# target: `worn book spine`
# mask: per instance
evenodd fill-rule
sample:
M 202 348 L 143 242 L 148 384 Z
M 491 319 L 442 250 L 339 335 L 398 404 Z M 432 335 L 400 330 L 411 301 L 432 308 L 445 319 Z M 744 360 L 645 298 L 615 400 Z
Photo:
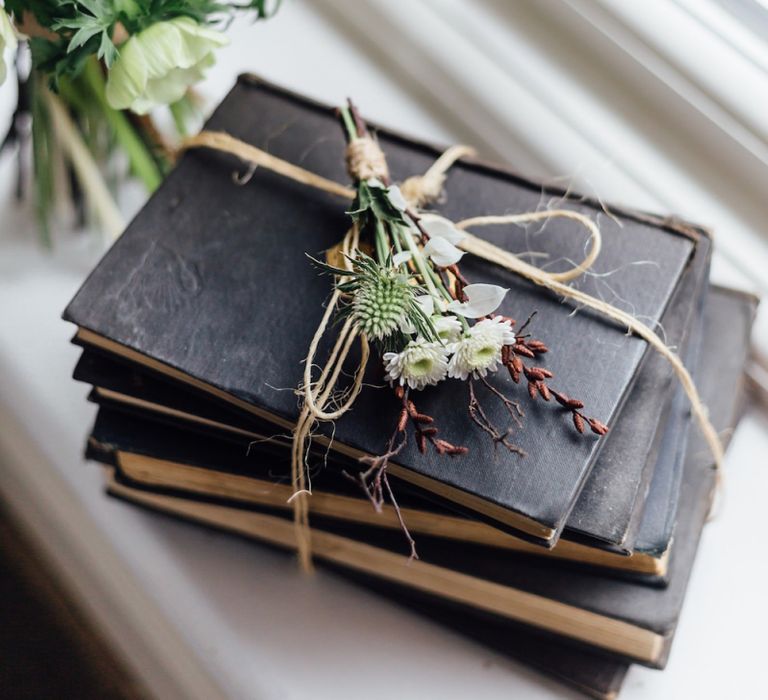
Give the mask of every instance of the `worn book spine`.
M 646 356 L 626 405 L 612 428 L 612 435 L 600 455 L 568 519 L 565 531 L 569 537 L 594 545 L 628 553 L 634 550 L 652 480 L 659 478 L 656 470 L 668 468 L 669 454 L 677 453 L 677 462 L 682 461 L 689 421 L 679 421 L 680 401 L 687 402 L 668 361 L 658 353 L 652 352 Z M 697 358 L 711 258 L 711 243 L 708 237 L 703 236 L 681 284 L 666 311 L 658 328 L 668 345 L 676 349 L 693 374 L 695 367 L 692 361 Z
M 677 508 L 686 460 L 695 459 L 702 462 L 702 455 L 709 454 L 701 433 L 694 428 L 687 433 L 685 442 L 679 444 L 676 458 L 669 459 L 663 478 L 653 483 L 635 545 L 637 551 L 652 556 L 659 556 L 672 547 L 677 519 Z M 754 296 L 714 285 L 706 301 L 710 308 L 710 316 L 724 318 L 729 311 L 738 317 L 730 322 L 749 329 L 753 323 L 758 301 Z M 712 357 L 706 354 L 706 342 L 701 342 L 699 351 L 691 362 L 698 367 L 696 374 L 699 389 L 703 395 L 715 396 L 716 374 L 721 370 L 712 366 Z M 706 404 L 714 424 L 722 423 L 729 416 L 738 415 L 744 396 L 743 392 L 721 394 Z M 746 362 L 745 352 L 730 353 L 717 351 L 719 366 L 732 377 L 738 374 L 738 386 L 743 384 L 743 374 L 734 370 Z M 690 419 L 688 404 L 684 396 L 679 395 L 676 400 L 676 411 Z M 724 327 L 711 324 L 700 331 L 706 334 L 722 335 Z M 732 437 L 732 431 L 721 431 L 721 439 L 726 447 Z M 747 333 L 745 344 L 750 340 Z

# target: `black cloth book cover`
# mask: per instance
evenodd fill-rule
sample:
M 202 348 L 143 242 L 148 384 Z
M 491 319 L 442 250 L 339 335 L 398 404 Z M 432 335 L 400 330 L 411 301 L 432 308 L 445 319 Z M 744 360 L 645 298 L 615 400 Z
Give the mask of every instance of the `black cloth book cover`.
M 442 567 L 494 582 L 654 632 L 658 637 L 659 646 L 652 654 L 634 659 L 659 668 L 664 665 L 678 619 L 701 531 L 709 507 L 714 479 L 707 453 L 695 439 L 688 448 L 668 584 L 665 588 L 656 588 L 604 577 L 589 572 L 562 569 L 551 563 L 517 557 L 512 554 L 499 555 L 497 550 L 467 545 L 459 546 L 427 537 L 419 538 L 419 550 L 423 560 Z M 700 372 L 707 380 L 701 387 L 704 400 L 709 404 L 715 427 L 722 432 L 732 427 L 737 417 L 738 396 L 748 345 L 748 338 L 754 311 L 754 299 L 717 291 L 711 295 L 713 302 L 708 306 Z M 361 540 L 390 551 L 402 551 L 402 543 L 397 533 L 386 533 L 365 528 L 336 526 L 323 522 L 323 529 Z M 724 365 L 719 358 L 724 355 L 731 359 Z M 391 584 L 394 590 L 404 591 L 400 584 Z M 423 594 L 406 591 L 408 596 Z
M 65 311 L 64 318 L 79 326 L 81 339 L 154 366 L 289 429 L 298 415 L 293 389 L 300 382 L 303 360 L 332 282 L 312 267 L 304 253 L 320 256 L 339 241 L 348 225 L 347 201 L 305 187 L 260 168 L 244 187 L 232 182 L 233 161 L 212 152 L 188 152 L 93 272 Z M 555 543 L 604 441 L 570 430 L 567 415 L 540 401 L 527 404 L 525 426 L 513 436 L 526 458 L 500 451 L 466 416 L 466 385 L 454 380 L 420 393 L 420 409 L 434 416 L 445 438 L 469 448 L 468 455 L 447 460 L 435 454 L 421 455 L 411 443 L 389 471 L 550 546 Z M 504 212 L 527 212 L 540 208 L 543 196 L 599 220 L 604 244 L 595 272 L 621 271 L 606 278 L 589 274 L 574 284 L 594 296 L 606 295 L 652 325 L 659 321 L 702 234 L 692 227 L 616 210 L 606 217 L 602 204 L 534 183 L 503 170 L 476 162 L 461 162 L 450 170 L 439 212 L 452 219 Z M 584 400 L 590 414 L 612 425 L 617 417 L 646 350 L 646 343 L 590 312 L 579 311 L 512 274 L 467 256 L 462 263 L 467 279 L 500 285 L 511 289 L 498 312 L 520 319 L 538 311 L 532 332 L 551 347 L 545 365 L 555 373 L 559 390 Z M 244 75 L 207 124 L 336 181 L 346 182 L 342 131 L 333 110 Z M 358 454 L 380 454 L 396 422 L 397 403 L 390 392 L 370 389 L 362 392 L 352 412 L 334 425 L 334 446 Z M 505 249 L 525 254 L 532 249 L 549 257 L 552 269 L 582 255 L 585 234 L 570 222 L 552 221 L 539 233 L 518 227 L 489 227 L 480 234 Z M 381 129 L 377 132 L 395 181 L 425 171 L 441 151 Z M 515 389 L 501 371 L 492 379 L 507 392 Z M 382 372 L 371 362 L 368 383 L 379 383 Z M 506 423 L 503 407 L 495 421 Z
M 252 436 L 218 429 L 210 423 L 194 423 L 180 418 L 181 413 L 199 416 L 205 420 L 253 431 L 255 424 L 228 408 L 205 399 L 152 373 L 93 350 L 85 349 L 76 367 L 74 378 L 100 387 L 91 394 L 91 399 L 103 406 L 147 418 L 155 417 L 159 423 L 115 419 L 110 411 L 102 411 L 93 432 L 90 457 L 113 463 L 110 451 L 119 450 L 238 475 L 284 482 L 288 480 L 287 443 L 280 450 L 265 443 L 254 443 Z M 631 412 L 627 406 L 617 423 L 580 498 L 600 487 L 592 483 L 603 475 L 608 477 L 604 489 L 617 485 L 616 507 L 604 493 L 600 504 L 607 504 L 610 517 L 596 516 L 600 522 L 625 522 L 630 513 L 629 496 L 638 489 L 636 472 L 652 472 L 657 451 L 651 451 L 652 465 L 643 465 L 643 450 L 632 459 L 621 458 L 628 448 L 637 446 L 635 432 L 647 438 L 644 428 L 653 421 L 639 420 L 636 408 L 640 403 L 659 402 L 656 394 L 673 393 L 668 370 L 649 363 L 653 355 L 646 359 L 630 398 Z M 665 331 L 669 339 L 689 335 L 688 329 L 680 329 L 682 319 L 688 326 L 692 309 L 701 310 L 699 287 L 708 269 L 708 242 L 704 238 L 692 265 L 665 315 Z M 360 489 L 339 475 L 340 468 L 313 473 L 314 490 L 361 498 Z M 442 515 L 446 510 L 412 493 L 401 491 L 398 495 L 401 507 Z M 604 562 L 621 575 L 661 576 L 663 563 L 654 568 L 647 564 L 638 570 L 619 562 Z M 680 418 L 687 409 L 684 405 L 668 421 L 675 435 L 682 439 L 688 424 L 673 419 Z M 619 479 L 601 466 L 606 459 L 617 469 L 621 467 L 631 471 Z M 240 447 L 205 439 L 206 434 L 228 439 Z M 146 408 L 161 405 L 170 410 L 167 415 Z M 628 413 L 634 424 L 626 429 L 621 429 Z M 665 466 L 670 462 L 663 453 L 659 458 Z M 310 461 L 321 465 L 324 454 Z M 642 387 L 648 393 L 645 397 L 636 396 Z M 581 561 L 577 552 L 566 559 Z M 696 313 L 696 325 L 701 326 L 701 313 Z M 264 425 L 262 429 L 268 434 L 272 426 Z M 676 452 L 676 442 L 666 448 Z M 126 396 L 136 400 L 135 404 L 125 401 Z M 636 507 L 638 521 L 643 510 Z M 583 537 L 589 547 L 596 544 Z M 573 537 L 566 526 L 565 535 Z M 585 563 L 598 564 L 588 558 Z
M 627 401 L 613 428 L 611 438 L 601 452 L 566 523 L 566 530 L 590 540 L 599 540 L 626 552 L 633 551 L 650 484 L 658 468 L 670 462 L 669 454 L 678 454 L 680 442 L 684 451 L 687 422 L 680 419 L 687 405 L 685 396 L 678 397 L 678 382 L 668 361 L 657 352 L 648 352 Z M 659 330 L 668 346 L 676 348 L 691 372 L 696 367 L 691 361 L 697 358 L 710 265 L 711 245 L 707 238 L 701 238 L 695 257 L 662 320 Z M 675 423 L 670 433 L 669 423 Z
M 676 384 L 668 362 L 654 352 L 645 358 L 626 405 L 618 418 L 566 524 L 565 535 L 593 546 L 613 545 L 617 551 L 631 551 L 642 515 L 648 483 L 655 471 L 654 466 L 659 458 L 665 468 L 672 468 L 671 453 L 678 463 L 682 459 L 677 443 L 684 439 L 688 424 L 679 420 L 686 408 L 677 404 L 675 416 L 670 411 Z M 265 435 L 272 435 L 273 427 L 263 425 L 168 381 L 163 376 L 86 348 L 74 371 L 74 378 L 98 387 L 90 397 L 101 405 L 134 412 L 189 429 L 200 430 L 240 443 L 242 455 L 228 448 L 208 455 L 207 442 L 194 451 L 197 457 L 193 462 L 213 469 L 231 467 L 245 476 L 260 452 L 276 453 L 261 443 L 252 444 L 252 438 L 236 430 L 223 430 L 216 426 L 226 425 L 251 432 L 258 428 Z M 701 326 L 703 292 L 709 267 L 709 241 L 704 237 L 697 247 L 696 254 L 662 320 L 666 341 L 684 348 L 689 345 L 694 326 Z M 192 459 L 190 449 L 175 453 L 171 445 L 151 428 L 143 427 L 135 447 L 141 453 L 175 461 Z M 313 484 L 316 489 L 339 490 L 338 468 L 314 473 Z M 671 430 L 662 457 L 658 449 L 662 435 Z M 185 421 L 184 415 L 198 416 L 208 423 Z M 161 406 L 170 410 L 166 413 L 150 410 L 147 406 Z M 400 499 L 414 507 L 415 499 L 401 494 Z M 341 484 L 343 492 L 349 493 L 349 484 L 345 478 Z M 659 403 L 671 404 L 666 410 L 659 411 Z M 282 477 L 288 474 L 284 455 Z M 120 445 L 119 435 L 110 438 Z M 127 403 L 125 396 L 137 401 Z M 254 467 L 253 473 L 256 477 L 260 471 Z M 658 425 L 666 420 L 668 427 Z M 318 458 L 309 463 L 321 463 Z
M 673 468 L 660 470 L 665 478 L 653 481 L 635 546 L 638 551 L 655 555 L 666 550 L 674 539 L 677 513 L 676 509 L 683 477 L 683 468 L 677 466 L 685 463 L 685 459 L 680 460 L 669 454 L 668 459 Z M 743 379 L 740 370 L 746 360 L 742 353 L 717 353 L 718 361 L 717 367 L 712 366 L 714 353 L 707 353 L 707 339 L 704 340 L 698 358 L 697 385 L 703 395 L 717 397 L 709 400 L 707 406 L 714 425 L 725 425 L 728 416 L 739 414 L 743 397 L 742 393 L 720 392 L 720 381 L 717 376 L 721 371 L 729 376 L 740 376 L 739 386 Z M 756 306 L 755 299 L 740 292 L 720 287 L 713 287 L 706 302 L 709 316 L 720 321 L 715 323 L 710 322 L 705 332 L 717 338 L 734 325 L 749 328 L 753 322 Z M 701 433 L 694 428 L 678 448 L 680 452 L 695 455 L 706 453 L 707 447 Z M 684 397 L 678 396 L 676 413 L 686 413 L 689 409 Z M 727 442 L 731 437 L 731 431 L 721 432 L 722 439 Z M 729 319 L 729 314 L 736 318 Z

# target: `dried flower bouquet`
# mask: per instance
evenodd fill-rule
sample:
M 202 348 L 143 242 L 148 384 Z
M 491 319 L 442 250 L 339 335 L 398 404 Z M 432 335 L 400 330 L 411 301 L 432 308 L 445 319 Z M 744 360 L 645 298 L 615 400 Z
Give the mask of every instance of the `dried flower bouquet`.
M 467 416 L 495 443 L 522 457 L 523 451 L 511 440 L 512 429 L 522 427 L 523 409 L 489 380 L 489 375 L 505 367 L 515 385 L 525 381 L 530 400 L 539 397 L 548 403 L 552 398 L 571 415 L 574 427 L 581 434 L 588 428 L 599 437 L 609 432 L 603 423 L 582 413 L 583 403 L 549 387 L 552 372 L 533 362 L 549 351 L 545 343 L 525 333 L 535 314 L 517 329 L 514 319 L 496 313 L 508 290 L 494 284 L 468 282 L 459 265 L 464 253 L 458 246 L 466 234 L 447 219 L 433 213 L 417 212 L 406 200 L 399 187 L 389 182 L 385 168 L 350 167 L 351 172 L 359 172 L 354 203 L 349 213 L 364 245 L 369 244 L 371 255 L 359 250 L 347 257 L 345 267 L 315 261 L 324 272 L 336 275 L 336 289 L 341 295 L 338 317 L 351 320 L 379 355 L 385 377 L 402 405 L 386 450 L 380 455 L 363 459 L 369 468 L 354 476 L 377 509 L 381 509 L 387 495 L 398 508 L 386 472 L 387 465 L 406 445 L 410 426 L 421 453 L 433 448 L 440 455 L 457 456 L 469 450 L 442 437 L 432 417 L 419 411 L 413 393 L 455 378 L 468 384 Z M 338 111 L 350 146 L 366 146 L 371 136 L 352 103 Z M 486 400 L 501 402 L 509 418 L 508 425 L 496 426 L 483 406 Z M 415 557 L 415 544 L 401 521 Z

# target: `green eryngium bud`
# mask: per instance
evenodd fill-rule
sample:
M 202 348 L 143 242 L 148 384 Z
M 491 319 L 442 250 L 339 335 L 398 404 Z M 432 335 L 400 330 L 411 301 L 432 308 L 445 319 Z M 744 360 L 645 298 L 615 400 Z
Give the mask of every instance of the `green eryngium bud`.
M 356 294 L 353 303 L 352 315 L 362 332 L 372 339 L 381 340 L 400 328 L 406 317 L 411 291 L 405 279 L 394 271 L 386 271 L 379 275 L 366 277 Z

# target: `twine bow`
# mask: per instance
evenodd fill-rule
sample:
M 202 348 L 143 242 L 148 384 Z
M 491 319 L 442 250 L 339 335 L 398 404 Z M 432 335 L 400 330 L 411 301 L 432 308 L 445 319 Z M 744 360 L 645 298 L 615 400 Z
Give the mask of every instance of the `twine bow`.
M 601 249 L 601 234 L 596 224 L 586 216 L 570 210 L 559 209 L 508 215 L 467 218 L 454 224 L 467 233 L 458 246 L 468 252 L 617 322 L 644 339 L 670 363 L 690 402 L 693 414 L 711 451 L 716 468 L 721 469 L 724 454 L 722 444 L 690 375 L 677 354 L 670 350 L 653 330 L 626 312 L 566 284 L 586 272 L 596 261 Z M 340 292 L 335 290 L 312 340 L 306 360 L 302 385 L 303 407 L 293 432 L 292 463 L 293 495 L 289 501 L 293 507 L 297 550 L 302 569 L 311 570 L 311 537 L 306 469 L 306 444 L 316 421 L 334 421 L 350 409 L 361 389 L 369 351 L 367 340 L 349 320 L 343 325 L 319 378 L 313 381 L 312 372 L 316 351 L 340 297 Z M 590 233 L 590 249 L 582 262 L 563 272 L 547 272 L 521 260 L 518 256 L 466 231 L 470 228 L 483 226 L 528 223 L 552 218 L 568 218 L 584 226 Z M 209 148 L 234 155 L 252 167 L 263 167 L 297 182 L 351 200 L 356 194 L 352 189 L 285 161 L 225 133 L 205 131 L 184 141 L 180 149 Z M 447 149 L 423 175 L 410 177 L 402 183 L 401 192 L 411 208 L 420 208 L 440 197 L 447 172 L 458 159 L 475 153 L 470 147 L 458 145 Z M 364 138 L 350 143 L 346 155 L 348 170 L 354 179 L 387 179 L 388 173 L 385 156 L 372 138 Z M 360 342 L 361 360 L 351 385 L 338 396 L 335 390 L 337 379 L 356 339 Z M 343 238 L 344 265 L 349 271 L 358 249 L 359 232 L 354 224 Z

